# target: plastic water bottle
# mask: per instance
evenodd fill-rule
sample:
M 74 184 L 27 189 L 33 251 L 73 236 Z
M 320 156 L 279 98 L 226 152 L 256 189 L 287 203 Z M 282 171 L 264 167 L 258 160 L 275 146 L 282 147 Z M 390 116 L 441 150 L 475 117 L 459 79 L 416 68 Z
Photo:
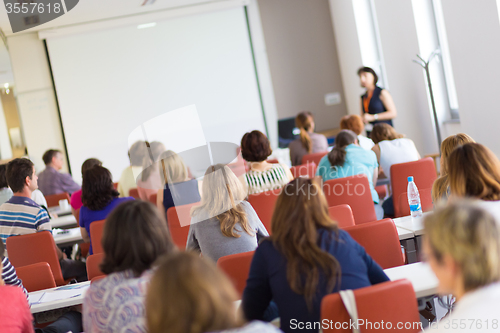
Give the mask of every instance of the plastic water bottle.
M 422 216 L 421 202 L 418 189 L 415 183 L 414 182 L 413 176 L 409 176 L 408 179 L 407 195 L 410 208 L 411 216 L 413 217 L 417 217 Z

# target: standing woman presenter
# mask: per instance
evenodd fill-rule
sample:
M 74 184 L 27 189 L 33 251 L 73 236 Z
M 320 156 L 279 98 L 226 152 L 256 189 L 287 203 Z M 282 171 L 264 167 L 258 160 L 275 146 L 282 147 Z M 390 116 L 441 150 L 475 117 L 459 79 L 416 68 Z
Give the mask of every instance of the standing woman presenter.
M 386 123 L 393 126 L 392 120 L 397 116 L 396 108 L 392 97 L 388 91 L 376 85 L 378 80 L 378 76 L 372 68 L 368 67 L 361 67 L 358 71 L 361 86 L 366 89 L 365 94 L 361 96 L 361 116 L 365 124 L 365 128 L 367 132 L 367 136 L 369 137 L 373 126 L 378 123 Z

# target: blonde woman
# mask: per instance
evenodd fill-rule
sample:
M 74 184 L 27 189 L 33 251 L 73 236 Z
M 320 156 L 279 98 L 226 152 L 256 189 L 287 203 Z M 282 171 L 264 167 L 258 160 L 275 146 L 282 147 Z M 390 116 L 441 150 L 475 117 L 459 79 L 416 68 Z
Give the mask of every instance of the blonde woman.
M 239 299 L 231 281 L 208 260 L 187 252 L 182 252 L 167 256 L 160 261 L 159 266 L 151 280 L 151 284 L 146 297 L 146 313 L 148 332 L 153 333 L 203 333 L 207 332 L 246 333 L 276 333 L 281 332 L 270 324 L 255 321 L 245 324 L 240 315 L 235 313 L 235 307 L 234 302 Z
M 198 187 L 198 181 L 195 179 L 189 179 L 187 168 L 182 158 L 173 151 L 169 150 L 161 154 L 158 160 L 158 167 L 161 179 L 164 187 L 158 190 L 157 199 L 157 205 L 158 209 L 166 214 L 168 209 L 175 206 L 189 204 L 198 202 L 201 200 Z
M 193 208 L 192 217 L 186 248 L 199 251 L 205 256 L 216 262 L 222 256 L 256 250 L 258 243 L 258 238 L 269 236 L 267 231 L 252 207 L 245 199 L 246 195 L 243 185 L 229 168 L 221 163 L 208 168 L 205 174 L 202 186 L 202 198 L 201 205 Z
M 500 327 L 500 312 L 499 308 L 500 298 L 500 231 L 498 225 L 490 214 L 472 202 L 459 200 L 452 202 L 445 207 L 437 209 L 435 213 L 424 219 L 425 235 L 423 245 L 424 254 L 439 281 L 438 292 L 442 294 L 452 294 L 456 299 L 456 303 L 452 312 L 436 324 L 431 325 L 425 332 L 497 332 Z
M 436 179 L 433 185 L 432 192 L 432 199 L 434 203 L 436 203 L 441 200 L 446 200 L 449 195 L 449 189 L 448 166 L 448 159 L 450 155 L 454 149 L 467 143 L 473 143 L 475 142 L 469 135 L 462 133 L 461 133 L 447 137 L 441 144 L 440 172 L 440 177 Z
M 327 152 L 328 148 L 328 143 L 326 138 L 323 134 L 314 133 L 315 125 L 314 119 L 312 113 L 308 111 L 305 111 L 298 114 L 295 120 L 296 125 L 300 132 L 300 137 L 289 144 L 290 155 L 292 166 L 294 166 L 302 164 L 302 158 L 304 155 L 312 153 Z
M 158 189 L 162 188 L 164 183 L 161 178 L 157 161 L 160 155 L 166 150 L 164 145 L 160 142 L 154 141 L 149 144 L 148 150 L 143 160 L 143 168 L 142 172 L 140 176 L 137 180 L 137 188 L 140 199 L 147 201 L 149 201 L 149 198 L 152 194 L 157 193 Z

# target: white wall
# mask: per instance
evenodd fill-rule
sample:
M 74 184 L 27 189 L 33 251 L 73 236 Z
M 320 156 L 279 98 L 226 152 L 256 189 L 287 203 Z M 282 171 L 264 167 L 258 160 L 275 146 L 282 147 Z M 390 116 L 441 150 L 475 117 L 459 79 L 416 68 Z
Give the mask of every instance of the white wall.
M 448 38 L 451 60 L 454 72 L 459 105 L 459 111 L 462 130 L 473 137 L 477 141 L 489 147 L 496 155 L 500 157 L 500 141 L 498 137 L 498 129 L 500 122 L 500 109 L 498 104 L 500 69 L 498 62 L 500 51 L 500 24 L 496 0 L 471 1 L 467 0 L 442 0 L 443 11 Z
M 58 116 L 56 102 L 43 41 L 39 40 L 36 33 L 16 35 L 7 38 L 12 66 L 16 87 L 15 91 L 22 128 L 30 159 L 34 162 L 37 172 L 45 168 L 42 159 L 43 153 L 48 149 L 52 148 L 64 151 L 64 147 L 60 123 Z

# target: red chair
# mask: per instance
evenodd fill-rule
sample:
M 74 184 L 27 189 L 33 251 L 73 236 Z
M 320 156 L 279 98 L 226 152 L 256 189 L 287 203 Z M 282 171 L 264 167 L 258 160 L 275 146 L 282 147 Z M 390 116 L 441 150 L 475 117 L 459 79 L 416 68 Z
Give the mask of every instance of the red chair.
M 277 189 L 275 190 L 262 192 L 257 194 L 253 194 L 248 196 L 248 201 L 252 206 L 263 224 L 266 228 L 269 234 L 271 234 L 271 223 L 272 217 L 274 210 L 275 205 L 278 197 L 281 192 L 281 189 Z
M 372 197 L 368 180 L 365 174 L 360 174 L 360 175 L 328 180 L 323 184 L 323 188 L 329 207 L 343 204 L 347 204 L 351 207 L 356 225 L 377 220 L 375 209 Z
M 327 153 L 328 155 L 328 151 L 325 152 L 313 153 L 304 155 L 302 159 L 302 165 L 309 163 L 314 163 L 318 166 L 320 161 Z
M 349 205 L 345 204 L 342 205 L 334 206 L 328 208 L 330 218 L 337 222 L 338 226 L 343 229 L 344 228 L 352 226 L 356 225 L 355 224 L 354 217 L 351 209 Z
M 149 196 L 149 201 L 155 205 L 156 207 L 157 203 L 157 193 L 154 193 Z
M 355 241 L 364 247 L 366 252 L 384 269 L 404 265 L 404 258 L 399 241 L 399 238 L 396 227 L 392 219 L 384 219 L 381 220 L 345 228 L 343 229 L 348 232 Z
M 280 163 L 279 162 L 279 160 L 277 159 L 270 159 L 266 161 L 269 163 L 276 164 Z
M 387 196 L 388 189 L 387 185 L 378 185 L 380 186 L 375 186 L 375 190 L 377 193 L 381 201 L 383 199 Z
M 104 252 L 102 247 L 102 243 L 101 243 L 105 220 L 98 220 L 100 221 L 95 221 L 91 222 L 90 227 L 90 233 L 91 243 L 93 251 L 93 254 L 102 253 Z
M 434 207 L 432 199 L 432 188 L 426 189 L 419 189 L 419 193 L 421 202 L 421 207 L 423 212 L 433 211 Z M 406 216 L 410 215 L 410 209 L 407 197 L 407 192 L 405 192 L 400 194 L 398 201 L 399 201 L 399 217 Z
M 45 262 L 40 262 L 38 263 L 29 265 L 16 268 L 16 272 L 18 277 L 22 282 L 23 285 L 26 289 L 29 293 L 30 292 L 57 287 L 49 264 Z
M 354 295 L 356 302 L 359 320 L 364 320 L 365 323 L 372 323 L 372 326 L 364 325 L 359 327 L 361 332 L 366 333 L 386 332 L 390 331 L 409 332 L 420 332 L 422 328 L 421 326 L 416 296 L 411 283 L 407 280 L 398 280 L 396 281 L 390 281 L 354 290 Z M 340 293 L 334 293 L 324 297 L 321 304 L 321 319 L 333 324 L 323 328 L 323 332 L 352 332 L 350 325 L 346 325 L 342 328 L 342 323 L 349 323 L 350 319 L 349 315 L 340 297 Z M 398 323 L 403 325 L 398 328 Z M 383 322 L 385 326 L 381 328 Z
M 179 249 L 184 250 L 186 246 L 189 230 L 189 224 L 184 226 L 180 223 L 184 224 L 188 221 L 191 222 L 191 217 L 190 213 L 193 206 L 194 207 L 200 203 L 195 203 L 174 207 L 170 207 L 167 211 L 167 220 L 170 233 L 173 241 Z
M 395 213 L 395 217 L 399 217 L 403 216 L 400 210 L 399 198 L 401 194 L 407 191 L 408 181 L 408 176 L 413 176 L 415 183 L 419 189 L 427 189 L 432 188 L 433 184 L 437 177 L 434 161 L 430 156 L 417 161 L 392 165 L 390 170 L 393 201 Z
M 99 266 L 104 258 L 104 253 L 98 253 L 89 256 L 86 261 L 88 280 L 91 280 L 99 276 L 104 276 L 105 274 L 101 271 Z
M 113 186 L 115 190 L 118 188 L 118 182 L 113 183 Z
M 304 177 L 311 178 L 315 177 L 316 171 L 316 165 L 313 161 L 312 163 L 309 163 L 291 167 L 290 170 L 294 178 L 300 177 Z
M 97 276 L 90 280 L 91 281 L 91 285 L 92 284 L 95 282 L 105 278 L 107 276 L 105 275 L 100 275 L 102 276 Z
M 140 198 L 138 191 L 138 189 L 136 188 L 131 188 L 129 191 L 129 196 L 135 198 L 133 199 L 139 200 Z
M 220 258 L 217 262 L 217 266 L 229 276 L 233 283 L 235 288 L 238 292 L 241 297 L 246 286 L 246 282 L 249 274 L 250 268 L 254 253 L 254 251 L 249 252 L 241 253 L 225 256 Z
M 47 208 L 52 207 L 59 206 L 59 201 L 62 200 L 67 199 L 69 204 L 70 200 L 70 197 L 68 193 L 64 192 L 65 193 L 61 193 L 52 195 L 45 196 L 45 198 L 47 202 Z
M 8 237 L 6 243 L 10 262 L 16 269 L 25 266 L 38 263 L 48 263 L 51 269 L 56 285 L 59 286 L 67 284 L 70 281 L 65 281 L 63 277 L 56 250 L 56 246 L 52 234 L 48 231 L 42 231 L 37 233 Z

